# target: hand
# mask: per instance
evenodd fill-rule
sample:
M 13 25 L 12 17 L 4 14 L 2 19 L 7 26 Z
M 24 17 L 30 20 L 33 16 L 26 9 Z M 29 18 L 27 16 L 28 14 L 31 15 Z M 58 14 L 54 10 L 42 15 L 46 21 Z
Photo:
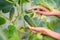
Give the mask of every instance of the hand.
M 47 32 L 51 30 L 41 27 L 31 27 L 28 23 L 27 25 L 34 34 L 40 33 L 44 35 L 47 35 Z
M 40 33 L 44 35 L 48 34 L 46 33 L 47 29 L 40 27 L 32 27 L 30 28 L 33 33 L 35 34 Z
M 49 16 L 60 16 L 60 12 L 56 10 L 50 11 L 44 7 L 42 6 L 34 6 L 30 8 L 29 7 L 28 11 L 35 10 L 35 13 L 38 14 Z
M 33 33 L 38 34 L 36 33 L 41 33 L 41 34 L 49 36 L 54 38 L 58 40 L 60 40 L 60 34 L 57 33 L 45 28 L 41 27 L 31 27 L 28 23 L 27 25 L 31 30 Z

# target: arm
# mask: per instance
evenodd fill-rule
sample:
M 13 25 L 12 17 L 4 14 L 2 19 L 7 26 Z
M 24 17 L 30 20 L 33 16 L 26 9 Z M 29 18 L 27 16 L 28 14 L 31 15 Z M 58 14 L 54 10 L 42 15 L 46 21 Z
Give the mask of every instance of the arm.
M 60 18 L 60 11 L 56 10 L 54 10 L 51 12 L 44 7 L 42 6 L 35 6 L 31 8 L 30 7 L 29 11 L 32 10 L 36 9 L 37 8 L 38 9 L 39 7 L 39 10 L 35 10 L 35 13 L 48 16 L 55 16 L 59 18 Z M 31 30 L 35 33 L 41 32 L 42 34 L 50 36 L 58 40 L 60 40 L 60 34 L 57 33 L 45 28 L 36 28 L 33 27 L 29 29 L 33 29 Z M 41 9 L 43 10 L 40 10 Z
M 37 9 L 37 10 L 35 10 L 35 13 L 37 13 L 37 14 L 46 15 L 46 16 L 56 16 L 56 17 L 60 18 L 60 11 L 54 9 L 51 13 L 49 10 L 42 6 L 35 6 L 28 9 L 28 11 L 34 10 L 34 9 Z M 39 8 L 39 9 L 38 9 Z
M 56 17 L 60 18 L 60 11 L 55 10 L 54 12 L 53 12 Z
M 52 37 L 58 40 L 60 40 L 60 34 L 57 33 L 50 30 L 46 30 L 46 32 L 45 30 L 46 34 L 44 34 Z
M 40 26 L 40 28 L 38 27 L 34 28 L 36 27 L 30 27 L 30 29 L 31 29 L 33 33 L 39 33 L 39 32 L 43 34 L 44 35 L 46 35 L 54 38 L 58 40 L 60 40 L 60 34 L 57 33 L 45 28 L 41 28 Z

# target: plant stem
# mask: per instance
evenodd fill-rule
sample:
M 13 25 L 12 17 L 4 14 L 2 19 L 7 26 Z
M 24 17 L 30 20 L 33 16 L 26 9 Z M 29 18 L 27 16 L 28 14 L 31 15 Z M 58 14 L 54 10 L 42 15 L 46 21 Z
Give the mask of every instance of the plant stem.
M 0 12 L 0 16 L 3 16 L 4 18 L 9 20 L 10 19 L 6 17 L 6 15 L 5 17 L 1 11 Z

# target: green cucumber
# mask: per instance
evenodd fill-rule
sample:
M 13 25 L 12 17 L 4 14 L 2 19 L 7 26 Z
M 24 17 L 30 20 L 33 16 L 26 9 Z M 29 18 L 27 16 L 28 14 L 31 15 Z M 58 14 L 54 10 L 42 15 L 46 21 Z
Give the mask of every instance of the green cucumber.
M 37 25 L 35 23 L 28 15 L 26 15 L 24 16 L 25 21 L 31 26 L 33 27 L 37 27 Z M 41 33 L 37 33 L 37 34 L 35 34 L 36 37 L 34 37 L 34 40 L 35 40 L 37 39 L 40 40 L 43 37 L 40 35 Z M 34 34 L 33 34 L 34 35 Z M 39 36 L 38 36 L 39 35 Z
M 30 26 L 37 27 L 37 26 L 33 20 L 27 15 L 26 16 L 25 14 L 24 19 Z
M 9 14 L 9 18 L 11 21 L 14 15 L 14 11 L 15 13 L 14 7 L 12 7 Z

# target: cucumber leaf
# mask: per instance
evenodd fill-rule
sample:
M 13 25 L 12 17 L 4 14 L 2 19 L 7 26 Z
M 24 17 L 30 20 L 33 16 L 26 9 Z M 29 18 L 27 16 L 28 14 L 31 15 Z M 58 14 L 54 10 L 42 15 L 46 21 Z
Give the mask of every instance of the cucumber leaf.
M 6 22 L 5 18 L 1 17 L 0 18 L 0 25 L 2 25 L 6 23 Z
M 8 28 L 4 29 L 3 31 L 6 36 L 7 39 L 10 40 L 20 40 L 18 34 L 18 32 L 15 26 L 13 25 L 9 25 Z

